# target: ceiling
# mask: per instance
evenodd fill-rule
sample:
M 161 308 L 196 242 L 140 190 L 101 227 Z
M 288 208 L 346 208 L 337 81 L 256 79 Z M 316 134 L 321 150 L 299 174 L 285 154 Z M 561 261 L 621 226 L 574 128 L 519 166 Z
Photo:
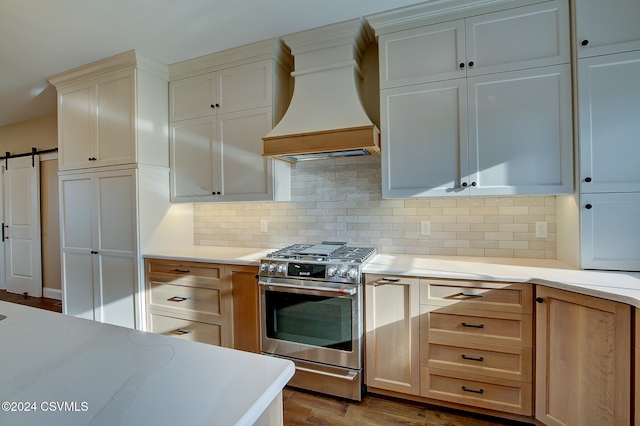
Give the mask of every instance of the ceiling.
M 47 77 L 133 49 L 143 52 L 163 62 L 169 64 L 242 45 L 421 2 L 420 0 L 155 0 L 0 0 L 0 126 L 55 113 L 56 109 L 55 88 L 47 83 Z

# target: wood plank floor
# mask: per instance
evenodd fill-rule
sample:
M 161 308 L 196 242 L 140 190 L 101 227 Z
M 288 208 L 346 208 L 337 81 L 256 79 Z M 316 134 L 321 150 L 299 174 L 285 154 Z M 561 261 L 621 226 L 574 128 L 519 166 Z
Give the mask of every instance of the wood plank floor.
M 512 422 L 484 416 L 475 415 L 455 410 L 451 410 L 412 402 L 399 400 L 370 394 L 366 394 L 361 402 L 350 401 L 287 387 L 283 391 L 284 413 L 284 425 L 289 426 L 307 425 L 330 426 L 341 426 L 345 425 L 356 426 L 418 425 L 431 426 L 492 426 L 525 425 L 522 423 Z M 0 300 L 24 305 L 56 312 L 62 312 L 62 303 L 55 299 L 28 297 L 0 290 Z

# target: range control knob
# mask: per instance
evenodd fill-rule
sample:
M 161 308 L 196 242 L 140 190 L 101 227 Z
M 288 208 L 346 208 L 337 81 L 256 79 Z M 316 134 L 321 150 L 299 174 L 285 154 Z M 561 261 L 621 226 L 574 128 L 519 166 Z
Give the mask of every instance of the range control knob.
M 277 268 L 277 272 L 283 274 L 285 273 L 286 269 L 286 268 L 285 264 L 278 264 Z
M 338 276 L 342 278 L 345 278 L 347 274 L 347 270 L 346 269 L 341 267 L 337 272 Z
M 268 268 L 268 265 L 266 263 L 262 263 L 260 266 L 260 271 L 262 272 L 266 272 Z
M 348 272 L 347 274 L 350 279 L 354 280 L 358 277 L 358 273 L 357 269 L 353 268 L 351 268 Z
M 329 267 L 327 270 L 327 276 L 330 277 L 334 277 L 336 275 L 337 271 L 338 270 L 334 267 Z
M 275 272 L 276 268 L 276 264 L 272 263 L 270 264 L 269 264 L 268 268 L 268 272 L 272 273 Z

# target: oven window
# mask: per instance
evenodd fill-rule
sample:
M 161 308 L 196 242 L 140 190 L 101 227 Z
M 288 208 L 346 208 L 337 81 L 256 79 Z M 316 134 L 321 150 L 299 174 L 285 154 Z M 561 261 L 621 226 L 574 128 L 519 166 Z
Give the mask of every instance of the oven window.
M 269 338 L 310 345 L 347 351 L 352 351 L 352 301 L 348 298 L 297 294 L 269 291 L 265 291 L 266 307 L 266 331 Z

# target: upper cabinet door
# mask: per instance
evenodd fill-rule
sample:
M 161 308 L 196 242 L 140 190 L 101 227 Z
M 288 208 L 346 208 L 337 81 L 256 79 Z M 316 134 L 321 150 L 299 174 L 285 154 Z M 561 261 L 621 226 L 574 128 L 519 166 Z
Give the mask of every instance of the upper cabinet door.
M 95 165 L 103 166 L 132 163 L 136 162 L 136 143 L 135 124 L 136 120 L 135 93 L 135 70 L 123 72 L 100 80 L 96 83 L 96 141 L 95 156 L 97 160 Z
M 472 194 L 479 195 L 557 194 L 573 192 L 573 153 L 571 109 L 571 77 L 570 64 L 487 75 L 468 79 L 469 96 L 469 151 Z
M 216 102 L 220 106 L 216 108 L 217 114 L 268 106 L 272 105 L 272 68 L 270 59 L 262 61 L 234 67 L 216 72 L 217 97 Z
M 575 0 L 576 30 L 576 38 L 578 57 L 581 58 L 640 49 L 640 25 L 638 21 L 640 17 L 640 2 L 636 0 Z
M 569 22 L 568 2 L 564 1 L 555 1 L 488 14 L 466 19 L 466 47 L 467 75 L 469 76 L 566 63 L 570 63 Z
M 640 154 L 640 51 L 602 56 L 580 60 L 578 66 L 579 134 L 580 148 L 580 177 L 581 193 L 607 192 L 625 192 L 640 191 L 640 167 L 638 161 Z
M 398 198 L 453 195 L 468 195 L 470 191 L 461 185 L 468 173 L 468 144 L 466 79 L 456 79 L 420 85 L 403 87 L 381 91 L 382 137 L 382 198 Z
M 87 167 L 90 163 L 89 158 L 94 157 L 94 123 L 95 119 L 94 96 L 95 86 L 90 83 L 71 87 L 60 91 L 58 97 L 58 127 L 59 151 L 59 170 Z
M 380 89 L 465 77 L 465 68 L 464 20 L 454 21 L 387 34 L 379 37 L 380 71 Z
M 170 99 L 170 122 L 213 115 L 216 113 L 216 95 L 215 73 L 210 73 L 175 81 L 169 83 Z

